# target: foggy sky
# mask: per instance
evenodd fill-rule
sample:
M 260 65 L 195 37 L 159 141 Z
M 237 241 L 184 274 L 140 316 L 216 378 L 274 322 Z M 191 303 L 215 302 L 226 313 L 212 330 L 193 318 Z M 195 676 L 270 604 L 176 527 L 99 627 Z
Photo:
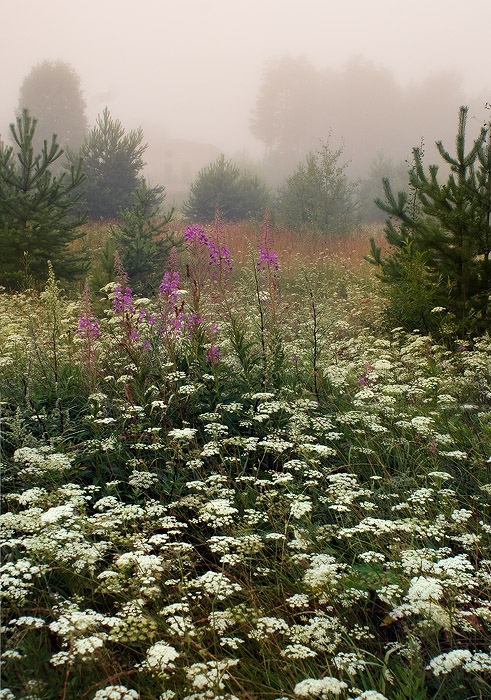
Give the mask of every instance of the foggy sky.
M 169 138 L 183 138 L 212 144 L 230 154 L 244 149 L 257 156 L 263 147 L 249 133 L 249 123 L 266 61 L 285 55 L 303 56 L 320 68 L 338 68 L 357 55 L 389 69 L 400 84 L 418 83 L 431 74 L 451 70 L 461 75 L 464 93 L 476 101 L 491 102 L 491 0 L 467 0 L 466 4 L 453 0 L 337 0 L 179 0 L 18 0 L 1 6 L 2 40 L 0 47 L 0 133 L 5 139 L 9 123 L 14 120 L 20 85 L 34 65 L 45 60 L 62 60 L 70 64 L 80 77 L 90 125 L 106 105 L 126 129 L 142 126 L 147 140 L 151 131 L 157 128 Z

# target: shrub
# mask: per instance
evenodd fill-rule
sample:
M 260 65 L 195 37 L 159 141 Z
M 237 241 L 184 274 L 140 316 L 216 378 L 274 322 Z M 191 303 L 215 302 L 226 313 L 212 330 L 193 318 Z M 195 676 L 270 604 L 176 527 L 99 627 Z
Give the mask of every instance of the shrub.
M 183 207 L 183 213 L 188 219 L 203 222 L 210 222 L 214 220 L 216 208 L 219 208 L 221 216 L 224 221 L 236 221 L 252 218 L 261 219 L 268 204 L 269 196 L 267 187 L 258 176 L 242 171 L 238 166 L 221 155 L 215 162 L 201 170 L 191 186 L 189 197 Z
M 345 173 L 347 164 L 340 164 L 339 160 L 342 154 L 342 148 L 334 151 L 325 143 L 317 154 L 309 153 L 303 162 L 299 163 L 295 172 L 287 179 L 278 192 L 277 205 L 279 217 L 287 225 L 300 231 L 310 229 L 333 234 L 346 233 L 357 225 L 359 219 L 355 202 L 355 185 L 348 180 Z

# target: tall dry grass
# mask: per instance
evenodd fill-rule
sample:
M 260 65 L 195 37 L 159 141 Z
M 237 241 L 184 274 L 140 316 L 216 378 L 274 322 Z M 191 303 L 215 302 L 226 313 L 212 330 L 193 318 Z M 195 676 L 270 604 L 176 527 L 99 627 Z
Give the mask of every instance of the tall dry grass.
M 299 260 L 312 263 L 318 263 L 338 261 L 345 267 L 358 268 L 369 251 L 369 238 L 374 237 L 378 245 L 384 246 L 383 226 L 376 225 L 358 229 L 341 236 L 330 236 L 313 231 L 300 233 L 284 226 L 274 226 L 273 231 L 273 241 L 283 269 L 290 269 L 298 265 Z M 255 250 L 261 239 L 261 227 L 258 222 L 250 221 L 222 224 L 223 237 L 220 243 L 230 249 L 235 267 L 242 267 L 250 261 L 251 250 Z M 92 259 L 105 243 L 115 222 L 110 221 L 85 224 L 86 236 L 74 243 L 78 248 L 87 246 Z M 171 228 L 175 233 L 176 241 L 180 240 L 188 222 L 178 219 L 171 223 Z

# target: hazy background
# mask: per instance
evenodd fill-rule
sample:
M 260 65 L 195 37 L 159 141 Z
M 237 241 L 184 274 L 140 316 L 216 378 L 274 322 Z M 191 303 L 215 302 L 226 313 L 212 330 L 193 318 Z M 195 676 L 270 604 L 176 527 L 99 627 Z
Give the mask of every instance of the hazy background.
M 85 0 L 81 2 L 62 0 L 18 0 L 1 6 L 2 39 L 0 47 L 1 100 L 0 105 L 0 134 L 5 138 L 17 106 L 20 85 L 34 65 L 45 60 L 61 60 L 69 63 L 81 78 L 90 125 L 105 107 L 129 129 L 141 126 L 149 145 L 147 160 L 158 179 L 158 163 L 166 141 L 182 139 L 210 145 L 209 155 L 222 151 L 229 157 L 246 154 L 253 159 L 262 159 L 265 146 L 251 134 L 250 124 L 266 66 L 282 57 L 302 59 L 318 70 L 334 72 L 341 79 L 347 64 L 366 65 L 390 72 L 398 91 L 421 103 L 411 109 L 413 132 L 401 130 L 398 158 L 425 136 L 428 140 L 446 136 L 449 120 L 455 135 L 458 108 L 461 103 L 470 104 L 476 127 L 485 119 L 484 102 L 491 102 L 491 0 L 413 0 L 406 2 L 395 0 L 153 0 Z M 378 117 L 371 104 L 370 88 L 360 76 L 360 95 L 351 94 L 339 105 L 332 125 L 335 137 L 343 140 L 350 159 L 366 151 L 365 165 L 384 142 L 384 119 L 392 118 L 390 94 L 384 103 L 379 135 L 374 133 Z M 371 110 L 372 131 L 367 141 L 363 126 L 366 110 Z M 425 112 L 432 113 L 432 122 L 425 126 Z M 442 133 L 434 133 L 440 119 L 440 109 Z M 373 101 L 384 98 L 375 92 Z M 394 106 L 394 120 L 399 116 Z

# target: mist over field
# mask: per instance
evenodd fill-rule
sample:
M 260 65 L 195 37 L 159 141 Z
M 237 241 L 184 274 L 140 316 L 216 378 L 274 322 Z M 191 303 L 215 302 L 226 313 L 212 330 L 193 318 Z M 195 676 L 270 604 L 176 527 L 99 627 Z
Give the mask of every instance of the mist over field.
M 335 146 L 342 145 L 353 177 L 363 176 L 379 152 L 395 160 L 407 158 L 422 139 L 430 146 L 437 138 L 453 142 L 459 105 L 470 105 L 469 129 L 480 126 L 485 118 L 484 105 L 491 95 L 489 33 L 491 6 L 487 0 L 470 0 L 463 11 L 458 3 L 443 0 L 417 1 L 405 6 L 384 0 L 368 3 L 358 0 L 337 4 L 323 1 L 260 0 L 184 0 L 180 2 L 145 0 L 137 6 L 127 0 L 88 1 L 82 5 L 53 0 L 41 3 L 25 0 L 2 8 L 4 38 L 2 43 L 0 133 L 4 139 L 18 107 L 19 87 L 34 65 L 46 60 L 67 62 L 80 77 L 90 126 L 106 106 L 126 129 L 142 127 L 149 146 L 145 156 L 147 176 L 172 190 L 172 184 L 188 185 L 197 170 L 221 154 L 247 162 L 262 163 L 264 156 L 280 150 L 289 154 L 266 172 L 274 181 L 286 177 L 306 150 L 314 149 L 329 137 Z M 263 134 L 273 131 L 282 144 Z

